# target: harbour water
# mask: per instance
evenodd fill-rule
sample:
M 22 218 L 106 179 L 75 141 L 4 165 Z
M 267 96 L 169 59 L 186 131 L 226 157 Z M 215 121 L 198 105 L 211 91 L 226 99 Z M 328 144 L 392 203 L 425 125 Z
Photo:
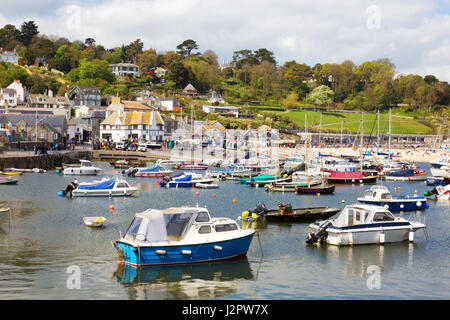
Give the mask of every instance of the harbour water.
M 245 210 L 254 209 L 257 203 L 263 202 L 268 208 L 275 208 L 279 202 L 291 203 L 293 207 L 328 206 L 340 208 L 356 202 L 356 198 L 372 185 L 337 185 L 334 195 L 296 195 L 292 193 L 273 193 L 230 182 L 219 182 L 219 189 L 167 189 L 158 187 L 156 178 L 126 178 L 130 183 L 141 190 L 136 197 L 118 198 L 80 198 L 70 199 L 56 195 L 71 182 L 74 177 L 50 173 L 23 173 L 17 186 L 0 185 L 0 207 L 11 207 L 11 219 L 5 219 L 0 228 L 0 299 L 234 299 L 238 300 L 271 299 L 450 299 L 450 205 L 449 201 L 429 200 L 430 208 L 414 215 L 426 223 L 429 236 L 428 241 L 423 231 L 416 232 L 414 243 L 405 242 L 383 245 L 364 245 L 351 247 L 317 246 L 306 246 L 304 242 L 309 231 L 308 224 L 270 224 L 258 226 L 258 234 L 254 237 L 246 259 L 236 262 L 138 269 L 118 266 L 117 253 L 110 243 L 125 231 L 135 213 L 146 209 L 190 205 L 207 206 L 212 216 L 236 218 Z M 421 182 L 383 182 L 395 194 L 413 194 L 416 189 L 419 195 L 432 188 Z M 106 227 L 102 229 L 85 228 L 82 218 L 86 216 L 103 216 L 107 218 Z M 121 176 L 120 171 L 111 167 L 106 163 L 97 163 L 105 170 L 100 177 L 77 177 L 80 182 L 97 180 L 101 177 Z M 70 282 L 79 270 L 79 286 Z M 429 169 L 428 163 L 420 163 L 419 168 Z M 407 219 L 410 212 L 400 214 Z M 394 187 L 401 187 L 401 191 L 394 191 Z

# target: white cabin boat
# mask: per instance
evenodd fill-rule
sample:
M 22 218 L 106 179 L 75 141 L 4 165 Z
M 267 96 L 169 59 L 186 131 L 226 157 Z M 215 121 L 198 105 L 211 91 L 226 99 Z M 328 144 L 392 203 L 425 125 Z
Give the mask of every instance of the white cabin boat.
M 96 181 L 92 182 L 80 183 L 77 188 L 71 191 L 73 197 L 103 197 L 126 196 L 131 196 L 139 190 L 137 188 L 130 186 L 126 180 L 118 179 L 104 179 L 101 181 Z
M 425 224 L 413 221 L 410 221 L 400 217 L 396 217 L 388 210 L 383 207 L 370 205 L 355 205 L 347 205 L 336 219 L 315 222 L 309 226 L 317 231 L 308 235 L 306 243 L 312 244 L 318 241 L 333 245 L 346 245 L 371 244 L 397 242 L 408 240 L 413 241 L 415 231 L 426 228 Z
M 63 170 L 64 175 L 96 175 L 102 172 L 102 169 L 94 166 L 91 161 L 85 160 L 80 160 L 81 165 L 78 167 L 68 167 L 64 168 L 64 172 Z
M 435 168 L 431 167 L 430 170 L 433 177 L 450 177 L 450 165 L 445 165 L 447 166 L 442 166 L 439 168 Z

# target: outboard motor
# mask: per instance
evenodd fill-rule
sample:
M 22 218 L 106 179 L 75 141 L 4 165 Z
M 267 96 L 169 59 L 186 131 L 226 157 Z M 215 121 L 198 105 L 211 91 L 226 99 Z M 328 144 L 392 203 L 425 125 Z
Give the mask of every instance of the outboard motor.
M 71 182 L 66 188 L 66 189 L 62 191 L 62 192 L 64 196 L 69 195 L 71 198 L 72 194 L 72 191 L 76 189 L 78 186 L 78 184 L 74 182 Z
M 128 176 L 132 177 L 130 176 L 134 177 L 135 175 L 139 170 L 140 169 L 134 168 L 129 168 L 131 169 L 128 173 L 127 172 Z
M 314 244 L 318 241 L 322 242 L 326 240 L 328 234 L 326 230 L 332 223 L 328 220 L 325 220 L 319 224 L 319 227 L 317 231 L 309 233 L 306 240 L 304 241 L 308 244 Z
M 256 208 L 251 212 L 259 217 L 263 217 L 267 212 L 267 207 L 262 203 L 261 203 L 256 206 Z
M 167 176 L 164 176 L 166 177 L 163 177 L 161 181 L 159 183 L 160 186 L 162 187 L 166 186 L 169 181 L 171 181 L 171 177 Z
M 423 196 L 428 197 L 434 195 L 438 193 L 436 186 L 435 188 L 431 189 L 433 190 L 427 191 L 423 194 L 425 195 Z

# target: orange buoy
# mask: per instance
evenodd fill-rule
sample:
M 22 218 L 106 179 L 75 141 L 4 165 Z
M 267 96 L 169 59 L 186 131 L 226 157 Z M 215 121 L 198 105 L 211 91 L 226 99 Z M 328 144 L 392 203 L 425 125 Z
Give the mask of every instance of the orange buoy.
M 200 192 L 198 190 L 195 194 L 198 196 L 199 196 Z
M 110 205 L 109 209 L 112 211 L 116 208 L 112 205 Z
M 211 196 L 214 198 L 217 196 L 214 194 Z
M 234 198 L 233 203 L 236 203 L 236 200 Z

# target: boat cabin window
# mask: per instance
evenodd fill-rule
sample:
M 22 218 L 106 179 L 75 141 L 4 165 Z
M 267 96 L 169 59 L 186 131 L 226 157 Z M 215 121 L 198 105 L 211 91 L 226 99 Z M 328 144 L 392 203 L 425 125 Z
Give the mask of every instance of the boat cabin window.
M 390 193 L 382 193 L 381 195 L 381 199 L 391 199 L 391 197 Z
M 165 219 L 167 235 L 170 236 L 181 236 L 183 231 L 190 220 L 192 215 L 192 213 L 183 213 L 181 214 L 164 214 L 164 219 Z
M 136 236 L 137 233 L 139 228 L 142 221 L 142 218 L 138 217 L 135 217 L 131 223 L 125 234 L 127 235 Z
M 204 234 L 211 233 L 211 226 L 207 225 L 203 226 L 201 226 L 198 231 L 199 234 Z
M 348 225 L 350 226 L 354 224 L 354 211 L 353 209 L 349 209 L 348 212 Z
M 390 214 L 386 212 L 376 212 L 373 219 L 374 223 L 376 220 L 377 222 L 384 221 L 394 221 L 395 218 Z
M 197 222 L 209 222 L 210 219 L 209 218 L 208 214 L 205 212 L 199 212 L 197 215 L 197 216 L 195 220 Z
M 91 167 L 92 165 L 92 163 L 88 162 L 82 162 L 81 166 L 87 167 Z
M 224 224 L 216 225 L 215 228 L 216 232 L 220 232 L 236 230 L 238 229 L 237 225 L 235 223 L 232 223 L 228 224 Z
M 367 190 L 366 192 L 365 190 L 365 197 L 372 197 L 373 196 L 373 192 L 371 190 Z
M 125 183 L 120 183 L 115 187 L 120 188 L 126 188 L 129 186 Z

